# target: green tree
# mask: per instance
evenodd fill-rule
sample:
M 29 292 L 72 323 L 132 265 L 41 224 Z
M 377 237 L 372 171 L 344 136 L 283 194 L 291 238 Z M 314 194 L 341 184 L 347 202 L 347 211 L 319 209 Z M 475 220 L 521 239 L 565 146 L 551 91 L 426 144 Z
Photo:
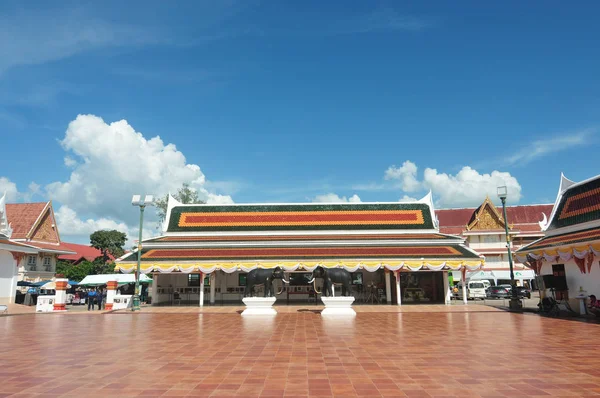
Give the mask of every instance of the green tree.
M 109 260 L 109 254 L 116 258 L 124 254 L 123 246 L 125 245 L 127 239 L 126 234 L 115 230 L 101 230 L 95 232 L 90 235 L 90 240 L 91 246 L 101 251 L 103 255 L 102 263 L 106 264 Z
M 206 203 L 200 199 L 197 191 L 188 185 L 190 184 L 184 183 L 173 196 L 177 200 L 181 203 L 186 204 L 197 204 Z M 160 222 L 165 221 L 168 203 L 168 195 L 165 195 L 165 197 L 161 199 L 157 199 L 154 203 Z
M 87 261 L 83 261 L 76 265 L 69 262 L 63 261 L 58 261 L 56 267 L 56 273 L 64 275 L 67 279 L 76 281 L 80 281 L 88 275 L 95 274 L 94 269 L 94 263 Z
M 97 258 L 99 259 L 94 260 L 92 264 L 93 264 L 93 274 L 112 274 L 114 273 L 115 263 L 113 262 L 106 262 L 101 258 Z

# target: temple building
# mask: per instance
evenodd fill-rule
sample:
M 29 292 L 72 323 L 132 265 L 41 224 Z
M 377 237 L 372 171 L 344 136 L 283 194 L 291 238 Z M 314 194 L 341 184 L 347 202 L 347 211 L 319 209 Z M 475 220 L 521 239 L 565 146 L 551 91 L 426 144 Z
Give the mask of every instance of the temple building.
M 502 207 L 496 207 L 487 196 L 482 204 L 476 208 L 441 209 L 435 211 L 439 221 L 440 232 L 463 237 L 469 247 L 485 257 L 485 269 L 466 273 L 468 280 L 488 280 L 494 285 L 510 283 L 510 277 L 504 218 L 502 214 Z M 513 254 L 520 248 L 544 236 L 542 228 L 543 223 L 552 212 L 552 204 L 539 204 L 537 205 L 519 205 L 506 207 L 510 239 Z M 518 285 L 523 286 L 527 281 L 530 285 L 535 277 L 534 272 L 519 261 L 515 261 L 514 266 L 515 279 Z M 453 272 L 453 278 L 455 282 L 461 280 L 460 272 Z
M 33 282 L 43 280 L 50 279 L 54 276 L 57 256 L 61 254 L 71 254 L 70 250 L 62 246 L 55 220 L 51 202 L 36 203 L 6 204 L 5 194 L 0 200 L 0 304 L 14 303 L 18 281 L 24 280 Z
M 211 303 L 241 302 L 244 292 L 246 274 L 253 269 L 282 267 L 290 284 L 284 288 L 280 281 L 277 289 L 282 292 L 277 298 L 278 302 L 304 302 L 318 299 L 312 286 L 307 283 L 316 267 L 341 267 L 352 273 L 354 294 L 359 302 L 400 304 L 408 302 L 449 303 L 450 295 L 448 273 L 452 271 L 467 272 L 481 269 L 484 261 L 480 255 L 465 245 L 465 238 L 440 233 L 430 193 L 422 199 L 411 203 L 296 204 L 184 205 L 169 197 L 163 236 L 144 240 L 141 246 L 141 272 L 153 275 L 152 303 L 156 305 L 187 303 L 203 305 L 205 300 Z M 135 272 L 138 252 L 134 251 L 116 260 L 116 270 L 127 273 Z
M 543 224 L 544 237 L 520 248 L 516 254 L 516 258 L 529 266 L 539 275 L 552 276 L 545 279 L 545 287 L 548 294 L 553 293 L 558 300 L 567 300 L 575 311 L 579 311 L 578 299 L 593 294 L 600 298 L 600 175 L 578 183 L 561 176 L 558 194 L 550 216 Z

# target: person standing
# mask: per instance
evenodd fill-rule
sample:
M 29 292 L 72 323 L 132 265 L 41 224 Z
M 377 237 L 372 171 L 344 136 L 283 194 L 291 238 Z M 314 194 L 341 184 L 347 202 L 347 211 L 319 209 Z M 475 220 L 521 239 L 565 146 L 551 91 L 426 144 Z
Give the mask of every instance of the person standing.
M 88 306 L 88 311 L 93 310 L 94 310 L 95 303 L 96 299 L 96 293 L 94 289 L 90 289 L 87 294 Z
M 102 288 L 98 288 L 96 295 L 98 305 L 98 309 L 99 311 L 102 310 L 103 299 L 103 295 Z

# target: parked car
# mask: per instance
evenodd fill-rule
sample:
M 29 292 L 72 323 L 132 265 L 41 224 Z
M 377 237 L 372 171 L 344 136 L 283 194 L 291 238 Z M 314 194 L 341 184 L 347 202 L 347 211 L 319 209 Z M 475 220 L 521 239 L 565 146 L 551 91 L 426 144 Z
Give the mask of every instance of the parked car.
M 488 291 L 489 297 L 498 299 L 505 298 L 510 298 L 511 296 L 511 286 L 509 285 L 501 285 L 497 286 L 491 286 Z
M 516 288 L 518 297 L 531 299 L 531 290 L 525 287 L 522 287 L 520 286 Z
M 486 291 L 484 283 L 480 281 L 470 281 L 472 282 L 468 282 L 467 289 L 467 294 L 469 299 L 485 299 L 486 297 Z

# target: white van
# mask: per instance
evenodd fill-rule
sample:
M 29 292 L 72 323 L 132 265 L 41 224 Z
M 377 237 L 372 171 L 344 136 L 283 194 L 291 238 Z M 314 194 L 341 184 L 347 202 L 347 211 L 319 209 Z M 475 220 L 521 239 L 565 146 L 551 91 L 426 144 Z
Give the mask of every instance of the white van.
M 485 285 L 483 281 L 470 281 L 469 283 L 468 281 L 467 292 L 467 297 L 470 299 L 485 299 L 486 297 L 486 289 Z

